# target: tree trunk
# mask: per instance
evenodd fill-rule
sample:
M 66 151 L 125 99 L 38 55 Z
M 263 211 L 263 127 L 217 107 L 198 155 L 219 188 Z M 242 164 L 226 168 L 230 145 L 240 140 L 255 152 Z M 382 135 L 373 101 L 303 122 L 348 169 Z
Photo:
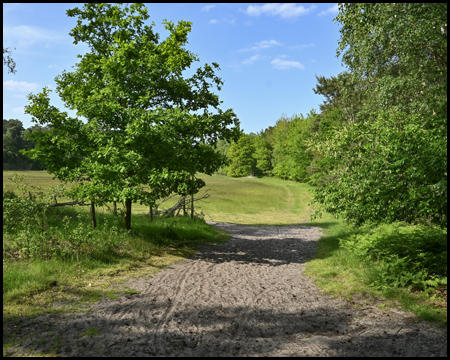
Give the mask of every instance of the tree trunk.
M 153 209 L 152 205 L 149 205 L 149 212 L 151 221 L 153 221 Z
M 117 216 L 117 202 L 115 201 L 113 201 L 113 214 Z
M 72 206 L 75 205 L 86 206 L 90 206 L 89 204 L 85 204 L 77 201 L 71 201 L 73 202 L 59 203 L 58 203 L 50 205 L 48 206 L 54 207 L 70 205 Z
M 127 230 L 131 229 L 131 214 L 132 200 L 130 199 L 126 199 L 125 203 L 126 207 L 125 218 L 125 229 Z
M 182 200 L 183 216 L 186 216 L 186 206 L 185 199 L 187 198 L 183 197 Z
M 191 219 L 195 218 L 194 217 L 194 193 L 192 193 L 191 196 Z M 192 180 L 194 181 L 194 175 L 191 175 Z
M 91 216 L 91 220 L 92 226 L 95 230 L 96 227 L 96 223 L 95 210 L 95 205 L 94 201 L 91 201 L 90 212 Z

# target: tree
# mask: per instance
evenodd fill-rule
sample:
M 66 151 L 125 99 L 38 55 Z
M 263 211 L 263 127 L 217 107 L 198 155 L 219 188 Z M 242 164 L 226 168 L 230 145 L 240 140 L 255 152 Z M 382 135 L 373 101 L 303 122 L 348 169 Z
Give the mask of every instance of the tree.
M 326 139 L 319 139 L 312 147 L 335 165 L 329 172 L 326 182 L 317 188 L 315 200 L 323 204 L 326 210 L 342 216 L 357 225 L 370 221 L 377 223 L 382 222 L 405 221 L 410 223 L 427 221 L 447 227 L 447 149 L 447 82 L 446 53 L 447 45 L 446 4 L 359 4 L 340 4 L 340 12 L 336 19 L 342 24 L 338 53 L 351 72 L 353 78 L 359 79 L 360 84 L 369 94 L 357 116 L 360 122 L 344 124 Z
M 393 107 L 408 114 L 417 113 L 430 115 L 439 110 L 439 104 L 446 98 L 447 68 L 447 3 L 356 3 L 354 4 L 340 4 L 339 13 L 335 20 L 341 23 L 341 36 L 336 55 L 342 55 L 342 59 L 352 73 L 368 86 L 371 84 L 375 91 L 371 97 L 378 107 L 385 111 Z
M 227 169 L 228 159 L 228 151 L 231 145 L 231 143 L 225 140 L 219 140 L 216 145 L 216 150 L 220 153 L 227 159 L 227 163 L 222 166 L 217 170 L 217 174 L 222 175 L 227 175 L 228 167 Z
M 256 161 L 256 169 L 261 173 L 265 175 L 270 175 L 272 170 L 272 149 L 270 145 L 266 136 L 266 132 L 261 132 L 254 137 L 254 146 L 255 150 L 253 156 Z
M 327 141 L 329 138 L 334 136 L 334 132 L 339 130 L 346 121 L 342 111 L 336 107 L 330 107 L 312 118 L 311 131 L 307 140 L 305 140 L 305 144 L 311 157 L 311 161 L 306 168 L 306 171 L 308 175 L 308 181 L 312 186 L 324 185 L 326 180 L 330 180 L 328 173 L 332 170 L 339 164 L 341 159 L 337 156 L 333 158 L 325 156 L 322 152 L 317 149 L 317 144 Z
M 323 115 L 327 110 L 339 109 L 342 113 L 342 120 L 348 122 L 357 122 L 358 118 L 357 117 L 367 96 L 367 87 L 358 77 L 351 73 L 347 72 L 342 72 L 336 77 L 332 76 L 329 78 L 322 76 L 316 76 L 317 82 L 316 88 L 312 89 L 315 93 L 325 96 L 325 102 L 319 107 Z M 316 120 L 321 121 L 321 115 Z
M 19 152 L 20 149 L 24 148 L 24 142 L 22 137 L 22 133 L 24 130 L 22 122 L 16 119 L 11 119 L 9 120 L 3 119 L 3 166 L 12 167 L 20 167 L 22 160 L 21 155 Z
M 333 169 L 324 185 L 317 188 L 314 200 L 323 204 L 325 210 L 339 215 L 358 226 L 367 221 L 375 223 L 390 223 L 396 221 L 405 221 L 411 223 L 419 221 L 429 221 L 443 226 L 446 225 L 447 210 L 446 191 L 447 186 L 445 173 L 447 164 L 446 155 L 446 140 L 440 129 L 427 130 L 423 128 L 422 119 L 392 112 L 380 114 L 376 120 L 357 124 L 349 124 L 335 133 L 332 141 L 322 143 L 317 147 L 329 157 L 340 157 L 342 165 Z
M 309 138 L 311 133 L 311 125 L 314 120 L 314 116 L 309 116 L 306 118 L 300 114 L 300 116 L 293 117 L 290 123 L 287 144 L 288 153 L 287 160 L 287 164 L 289 169 L 288 174 L 289 179 L 296 181 L 305 182 L 308 180 L 307 168 L 310 164 L 312 160 L 312 157 L 307 147 L 306 142 Z
M 289 125 L 290 119 L 283 115 L 278 120 L 273 130 L 272 135 L 273 147 L 272 158 L 272 162 L 273 168 L 272 172 L 274 176 L 284 179 L 288 179 L 289 175 L 288 156 L 288 148 L 287 144 L 289 132 Z
M 228 155 L 230 160 L 230 163 L 228 167 L 228 175 L 234 177 L 248 176 L 248 175 L 252 174 L 252 170 L 255 162 L 253 157 L 254 149 L 253 142 L 251 136 L 246 134 L 242 134 L 238 141 L 232 143 L 228 151 Z
M 90 47 L 90 52 L 82 56 L 72 72 L 64 72 L 56 78 L 56 91 L 67 107 L 74 110 L 88 122 L 69 117 L 51 105 L 47 88 L 37 95 L 30 95 L 26 112 L 33 116 L 34 121 L 43 125 L 51 124 L 50 131 L 37 133 L 33 138 L 37 145 L 35 149 L 27 152 L 31 157 L 45 161 L 47 170 L 61 180 L 79 183 L 71 190 L 71 196 L 78 200 L 88 199 L 95 202 L 120 201 L 126 204 L 125 227 L 131 228 L 131 203 L 136 200 L 151 206 L 159 198 L 173 192 L 188 194 L 196 192 L 205 182 L 195 177 L 196 172 L 211 174 L 225 162 L 225 158 L 214 147 L 219 139 L 235 139 L 239 132 L 239 122 L 232 110 L 221 111 L 219 97 L 210 90 L 215 85 L 219 91 L 223 83 L 213 72 L 220 67 L 215 63 L 198 68 L 192 77 L 186 78 L 182 74 L 199 57 L 185 49 L 191 22 L 181 21 L 177 24 L 164 20 L 164 26 L 170 35 L 160 43 L 159 34 L 153 32 L 152 27 L 143 23 L 150 17 L 143 3 L 123 7 L 110 4 L 85 4 L 83 9 L 75 8 L 67 11 L 68 16 L 78 18 L 76 27 L 70 32 L 75 44 L 85 41 Z M 142 185 L 147 185 L 150 191 L 144 191 Z
M 3 65 L 6 65 L 8 70 L 8 73 L 12 73 L 15 74 L 16 72 L 15 68 L 16 64 L 12 57 L 10 56 L 11 52 L 12 52 L 10 48 L 6 47 L 7 48 L 3 47 Z M 5 55 L 6 53 L 6 57 Z
M 29 150 L 33 148 L 34 144 L 28 140 L 27 134 L 35 130 L 34 128 L 24 129 L 21 121 L 16 119 L 11 119 L 9 120 L 3 119 L 3 169 L 38 169 L 42 168 L 42 164 L 31 160 L 25 156 L 20 152 L 23 149 Z
M 25 143 L 25 147 L 22 149 L 27 150 L 29 150 L 34 149 L 36 145 L 31 138 L 33 133 L 36 132 L 48 131 L 50 129 L 46 127 L 42 127 L 38 125 L 34 125 L 22 131 L 22 137 Z M 30 165 L 31 170 L 44 170 L 46 169 L 45 164 L 38 160 L 32 160 L 26 157 L 21 153 L 22 156 L 27 159 L 27 161 Z

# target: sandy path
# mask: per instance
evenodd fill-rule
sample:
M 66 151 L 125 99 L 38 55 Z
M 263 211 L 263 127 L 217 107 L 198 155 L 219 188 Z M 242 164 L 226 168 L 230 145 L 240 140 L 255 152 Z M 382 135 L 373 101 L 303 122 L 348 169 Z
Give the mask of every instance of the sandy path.
M 318 228 L 302 226 L 271 226 L 257 227 L 220 223 L 210 223 L 231 234 L 233 238 L 228 243 L 203 248 L 192 258 L 184 260 L 151 278 L 131 279 L 128 285 L 142 292 L 137 295 L 124 295 L 120 300 L 108 300 L 92 305 L 87 313 L 41 316 L 23 324 L 22 335 L 34 333 L 19 346 L 9 349 L 13 356 L 25 350 L 38 351 L 45 353 L 58 347 L 61 356 L 447 356 L 447 329 L 439 329 L 422 322 L 416 322 L 411 314 L 395 310 L 381 310 L 372 304 L 356 308 L 346 301 L 321 295 L 320 291 L 303 272 L 304 263 L 312 257 L 321 234 Z M 89 328 L 100 330 L 92 336 L 82 335 Z

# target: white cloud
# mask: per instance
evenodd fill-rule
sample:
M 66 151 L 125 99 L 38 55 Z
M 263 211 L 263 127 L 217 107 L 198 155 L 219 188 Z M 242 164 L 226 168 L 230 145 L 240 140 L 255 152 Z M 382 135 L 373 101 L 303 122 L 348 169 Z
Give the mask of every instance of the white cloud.
M 314 5 L 306 9 L 303 5 L 297 5 L 293 3 L 286 3 L 282 4 L 278 3 L 270 3 L 262 5 L 249 5 L 244 12 L 248 15 L 253 16 L 258 16 L 262 14 L 266 14 L 274 16 L 278 15 L 283 18 L 287 18 L 300 16 L 306 14 L 317 7 Z
M 255 45 L 249 48 L 238 50 L 241 51 L 246 51 L 259 50 L 269 48 L 273 46 L 278 46 L 282 45 L 278 42 L 274 40 L 268 40 L 270 41 L 265 40 L 255 43 Z
M 279 58 L 272 60 L 271 63 L 277 69 L 285 69 L 294 68 L 305 69 L 305 66 L 299 62 L 293 61 L 283 60 Z
M 214 24 L 219 23 L 219 21 L 215 19 L 211 19 L 209 22 L 210 24 Z
M 215 7 L 215 5 L 208 5 L 204 6 L 201 10 L 202 11 L 209 11 L 211 9 Z
M 6 80 L 8 81 L 3 81 L 3 87 L 5 90 L 12 91 L 17 91 L 30 92 L 35 90 L 40 86 L 36 83 L 20 82 L 12 80 Z
M 339 10 L 338 8 L 338 4 L 337 4 L 332 7 L 331 7 L 326 10 L 319 13 L 318 16 L 321 16 L 329 14 L 338 14 Z
M 38 43 L 42 43 L 49 44 L 47 43 L 63 39 L 63 35 L 55 32 L 46 30 L 35 26 L 19 25 L 21 26 L 9 27 L 7 26 L 3 27 L 3 40 L 9 43 L 14 43 L 14 45 L 22 48 Z
M 3 13 L 5 13 L 9 12 L 23 9 L 23 4 L 17 3 L 10 3 L 8 4 L 4 3 L 3 6 Z
M 316 45 L 312 43 L 308 44 L 306 44 L 296 45 L 290 46 L 289 49 L 293 50 L 297 50 L 306 48 L 313 47 Z
M 265 58 L 265 56 L 260 56 L 262 55 L 257 54 L 241 62 L 241 64 L 245 65 L 249 65 L 254 63 L 255 62 L 259 60 L 261 60 Z
M 24 114 L 24 107 L 16 107 L 12 109 L 12 112 L 18 114 Z
M 224 17 L 223 22 L 233 25 L 237 24 L 236 23 L 236 19 L 232 16 L 231 17 L 229 16 L 225 18 Z

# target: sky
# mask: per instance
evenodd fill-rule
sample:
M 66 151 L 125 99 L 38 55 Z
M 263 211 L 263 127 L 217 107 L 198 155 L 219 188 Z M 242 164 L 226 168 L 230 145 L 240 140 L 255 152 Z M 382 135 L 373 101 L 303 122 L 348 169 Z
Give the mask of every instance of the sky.
M 193 69 L 215 62 L 221 66 L 216 73 L 224 83 L 221 91 L 215 90 L 222 102 L 221 110 L 233 109 L 239 119 L 245 133 L 257 133 L 275 124 L 281 116 L 306 115 L 313 109 L 317 111 L 324 98 L 313 91 L 317 83 L 316 76 L 335 76 L 346 69 L 336 55 L 341 26 L 333 21 L 338 12 L 337 4 L 279 4 L 209 3 L 155 4 L 146 4 L 150 17 L 145 24 L 155 23 L 153 30 L 159 34 L 162 41 L 168 34 L 162 24 L 163 18 L 176 23 L 181 20 L 193 22 L 192 30 L 188 37 L 187 49 L 198 55 L 200 61 L 192 64 Z M 63 70 L 71 71 L 74 64 L 78 62 L 77 55 L 89 52 L 88 46 L 82 42 L 75 46 L 69 33 L 76 25 L 76 18 L 67 17 L 66 11 L 77 7 L 81 8 L 83 4 L 43 4 L 35 3 L 13 4 L 3 3 L 3 46 L 11 48 L 11 56 L 16 63 L 16 74 L 9 73 L 3 65 L 3 119 L 17 119 L 23 122 L 25 128 L 32 126 L 31 116 L 24 114 L 24 108 L 29 102 L 26 96 L 30 93 L 37 94 L 45 87 L 55 90 L 55 79 Z M 54 90 L 50 96 L 51 104 L 74 117 L 76 113 L 66 109 Z

